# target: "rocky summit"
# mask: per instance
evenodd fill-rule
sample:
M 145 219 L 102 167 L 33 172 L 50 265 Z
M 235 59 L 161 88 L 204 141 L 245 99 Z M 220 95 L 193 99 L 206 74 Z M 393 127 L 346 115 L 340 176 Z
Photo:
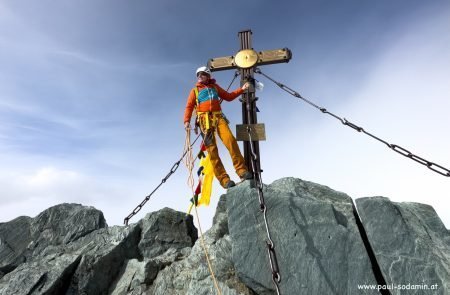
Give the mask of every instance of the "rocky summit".
M 324 186 L 294 178 L 283 178 L 263 187 L 263 198 L 267 206 L 266 220 L 260 206 L 260 195 L 249 180 L 230 189 L 220 197 L 212 227 L 200 238 L 191 216 L 166 208 L 148 214 L 142 219 L 132 225 L 108 227 L 101 210 L 76 204 L 62 204 L 49 208 L 34 218 L 22 217 L 0 224 L 0 295 L 19 294 L 196 294 L 276 294 L 268 254 L 268 232 L 272 240 L 281 277 L 279 284 L 281 294 L 450 294 L 450 234 L 431 206 L 415 203 L 395 203 L 384 197 L 361 198 L 354 201 L 347 195 Z M 214 278 L 208 266 L 212 267 Z

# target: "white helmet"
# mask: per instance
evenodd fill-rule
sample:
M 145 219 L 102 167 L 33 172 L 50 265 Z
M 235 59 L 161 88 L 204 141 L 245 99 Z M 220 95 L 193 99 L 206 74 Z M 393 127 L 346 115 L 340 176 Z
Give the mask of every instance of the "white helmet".
M 211 75 L 211 72 L 209 68 L 205 66 L 201 66 L 203 67 L 199 67 L 196 71 L 196 73 L 197 77 L 200 72 L 204 72 L 208 74 L 209 75 Z

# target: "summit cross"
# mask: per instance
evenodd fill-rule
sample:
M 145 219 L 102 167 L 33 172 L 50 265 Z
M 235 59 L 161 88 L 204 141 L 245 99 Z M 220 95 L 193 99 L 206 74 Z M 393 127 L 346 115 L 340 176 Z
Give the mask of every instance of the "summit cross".
M 213 58 L 208 61 L 208 67 L 213 72 L 234 69 L 238 69 L 241 77 L 240 86 L 244 85 L 247 81 L 252 85 L 242 95 L 242 112 L 243 124 L 236 126 L 236 134 L 237 140 L 243 141 L 245 162 L 248 168 L 256 176 L 260 170 L 260 161 L 259 140 L 265 140 L 265 133 L 264 124 L 258 124 L 257 119 L 257 111 L 256 102 L 258 98 L 255 95 L 255 84 L 254 73 L 257 66 L 289 62 L 292 56 L 291 51 L 286 48 L 271 50 L 259 51 L 255 51 L 252 46 L 252 30 L 245 30 L 238 33 L 240 44 L 240 50 L 233 56 L 229 56 Z M 259 171 L 254 171 L 251 164 L 252 158 L 251 152 L 252 152 L 251 146 L 252 142 L 249 140 L 253 141 L 254 152 L 256 155 L 256 168 Z M 251 127 L 251 136 L 248 134 L 247 127 Z

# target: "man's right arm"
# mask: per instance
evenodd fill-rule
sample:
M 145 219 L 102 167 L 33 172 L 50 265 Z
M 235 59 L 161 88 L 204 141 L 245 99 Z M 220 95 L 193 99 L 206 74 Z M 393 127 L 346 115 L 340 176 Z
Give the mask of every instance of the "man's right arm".
M 195 93 L 194 90 L 191 90 L 189 95 L 187 101 L 184 114 L 184 123 L 185 127 L 190 123 L 191 117 L 195 107 L 196 103 Z

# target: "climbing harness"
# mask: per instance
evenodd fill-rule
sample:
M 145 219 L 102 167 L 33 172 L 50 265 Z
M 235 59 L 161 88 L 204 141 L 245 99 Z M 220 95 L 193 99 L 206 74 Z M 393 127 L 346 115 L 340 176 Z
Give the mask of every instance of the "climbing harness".
M 363 132 L 363 133 L 384 144 L 391 149 L 396 152 L 425 166 L 431 170 L 435 172 L 444 176 L 450 177 L 450 170 L 442 166 L 427 160 L 412 153 L 406 149 L 402 147 L 395 144 L 391 144 L 384 140 L 366 131 L 361 127 L 358 126 L 344 118 L 342 118 L 328 111 L 326 108 L 320 107 L 309 100 L 301 96 L 299 93 L 285 85 L 275 80 L 264 73 L 257 67 L 254 72 L 262 75 L 274 83 L 283 90 L 292 95 L 300 99 L 319 110 L 323 113 L 331 116 L 338 120 L 343 124 L 359 132 Z
M 201 129 L 205 131 L 205 132 L 216 127 L 217 127 L 218 120 L 223 116 L 222 111 L 217 111 L 215 112 L 197 112 L 197 118 L 198 122 L 200 125 Z
M 219 115 L 228 123 L 230 122 L 222 111 L 214 112 L 210 111 L 208 112 L 196 112 L 197 116 L 196 121 L 195 119 L 196 125 L 196 127 L 198 123 L 200 126 L 202 120 L 204 121 L 205 125 L 203 125 L 206 129 L 203 130 L 209 130 L 211 126 L 212 127 L 216 127 Z M 191 90 L 193 90 L 196 98 L 196 108 L 199 104 L 199 92 L 197 86 L 196 86 Z M 239 75 L 239 71 L 235 71 L 235 73 L 232 80 L 227 89 L 227 92 L 231 86 Z M 220 104 L 224 101 L 221 97 L 219 102 Z M 210 89 L 211 88 L 207 88 L 209 93 Z M 211 93 L 208 95 L 212 97 Z M 211 114 L 212 116 L 212 123 L 211 120 Z M 203 133 L 206 134 L 206 132 Z

